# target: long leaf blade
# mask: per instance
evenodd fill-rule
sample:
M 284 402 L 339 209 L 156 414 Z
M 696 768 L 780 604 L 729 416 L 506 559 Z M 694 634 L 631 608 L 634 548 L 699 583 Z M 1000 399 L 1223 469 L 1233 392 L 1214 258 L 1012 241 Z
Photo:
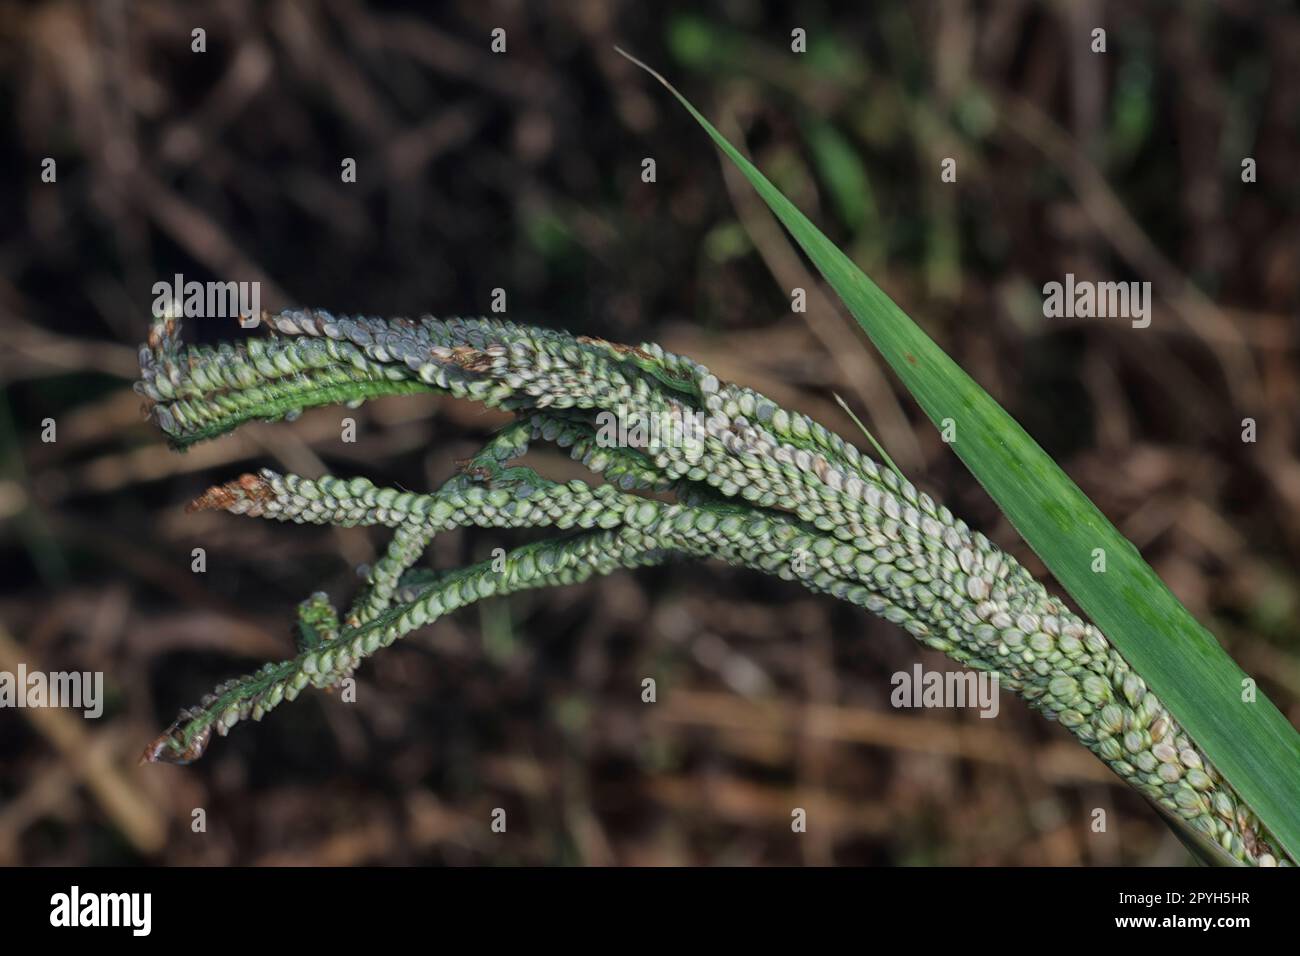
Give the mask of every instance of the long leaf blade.
M 1160 698 L 1294 860 L 1300 860 L 1300 734 L 1260 690 L 1250 702 L 1242 700 L 1246 675 L 1177 599 L 1136 550 L 1023 428 L 841 251 L 661 75 L 626 52 L 618 50 L 664 85 L 741 171 L 804 250 L 933 422 L 952 419 L 956 426 L 954 450 L 1049 569 Z M 1096 547 L 1106 552 L 1106 574 L 1091 571 Z

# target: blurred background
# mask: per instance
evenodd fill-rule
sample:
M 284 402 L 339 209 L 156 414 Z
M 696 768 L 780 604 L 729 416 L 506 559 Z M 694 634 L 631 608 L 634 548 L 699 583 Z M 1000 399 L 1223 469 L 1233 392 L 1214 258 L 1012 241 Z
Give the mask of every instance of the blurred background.
M 311 410 L 294 424 L 256 425 L 182 455 L 167 450 L 130 388 L 158 280 L 260 280 L 264 308 L 304 305 L 383 315 L 487 313 L 493 288 L 508 290 L 509 317 L 626 342 L 658 341 L 858 439 L 831 393 L 856 407 L 910 477 L 1041 574 L 1042 567 L 886 370 L 783 233 L 681 108 L 612 48 L 619 43 L 659 68 L 1042 442 L 1291 719 L 1300 723 L 1300 269 L 1300 13 L 1287 2 L 829 3 L 446 2 L 437 5 L 294 0 L 152 3 L 0 0 L 3 225 L 0 229 L 0 670 L 102 670 L 108 703 L 100 721 L 62 710 L 0 710 L 0 864 L 1157 864 L 1189 859 L 1152 810 L 1068 735 L 1004 694 L 1000 718 L 890 708 L 891 674 L 949 662 L 864 612 L 742 570 L 679 564 L 473 606 L 396 645 L 359 670 L 357 704 L 317 691 L 222 740 L 193 767 L 135 766 L 143 745 L 216 683 L 292 653 L 294 605 L 317 588 L 346 604 L 381 536 L 182 511 L 205 487 L 261 466 L 432 489 L 503 419 L 471 405 L 425 398 L 376 401 L 357 411 L 359 441 L 341 444 L 338 409 Z M 1120 319 L 1044 319 L 1041 287 L 1066 275 L 1154 283 L 1152 325 L 1139 331 Z M 474 531 L 438 538 L 428 560 L 444 568 L 484 558 L 508 536 Z M 232 324 L 189 322 L 190 340 L 242 334 Z M 542 453 L 535 463 L 554 476 L 577 475 L 566 457 Z M 488 829 L 495 807 L 507 809 L 508 836 Z M 791 313 L 792 288 L 808 289 L 808 312 Z M 207 549 L 207 573 L 191 573 L 192 547 Z M 957 158 L 957 183 L 939 183 L 945 157 Z M 658 702 L 641 703 L 644 676 L 657 678 Z M 808 811 L 808 832 L 791 833 L 792 808 Z M 1241 182 L 1242 158 L 1257 161 L 1257 182 Z M 1105 834 L 1089 830 L 1095 807 L 1109 815 Z M 791 52 L 793 29 L 806 30 L 806 53 Z

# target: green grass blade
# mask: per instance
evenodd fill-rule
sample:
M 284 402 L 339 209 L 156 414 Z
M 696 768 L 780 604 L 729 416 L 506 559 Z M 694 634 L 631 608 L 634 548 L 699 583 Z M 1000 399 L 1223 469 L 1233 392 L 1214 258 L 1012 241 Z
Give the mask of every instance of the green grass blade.
M 956 427 L 954 450 L 1049 569 L 1158 696 L 1294 860 L 1300 860 L 1300 735 L 1261 691 L 1252 702 L 1242 701 L 1245 674 L 1174 596 L 1136 550 L 1013 418 L 998 404 L 657 72 L 628 56 L 667 87 L 744 174 L 817 267 L 936 426 L 950 418 Z M 1106 573 L 1091 570 L 1096 548 L 1105 551 Z

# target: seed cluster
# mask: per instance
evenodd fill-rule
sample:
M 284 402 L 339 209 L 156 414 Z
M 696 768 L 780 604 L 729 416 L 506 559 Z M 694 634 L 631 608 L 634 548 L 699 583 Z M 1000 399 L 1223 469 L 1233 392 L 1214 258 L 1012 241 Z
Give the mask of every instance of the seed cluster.
M 357 402 L 384 394 L 442 393 L 513 411 L 517 417 L 431 495 L 376 486 L 365 478 L 306 478 L 263 471 L 211 489 L 192 506 L 303 523 L 388 526 L 395 532 L 386 553 L 367 572 L 367 586 L 347 613 L 338 614 L 322 594 L 299 606 L 300 654 L 218 688 L 150 745 L 146 759 L 188 762 L 242 719 L 257 719 L 307 686 L 329 687 L 349 676 L 362 659 L 441 615 L 483 597 L 560 584 L 681 556 L 719 559 L 779 576 L 869 609 L 970 668 L 991 672 L 1050 719 L 1058 722 L 1166 813 L 1182 818 L 1239 861 L 1261 865 L 1290 864 L 1254 815 L 1107 639 L 1044 589 L 1021 565 L 908 482 L 820 425 L 748 389 L 720 381 L 701 365 L 652 345 L 632 347 L 489 319 L 384 319 L 337 317 L 321 310 L 292 310 L 262 317 L 275 337 L 233 345 L 183 347 L 176 319 L 158 320 L 141 352 L 141 392 L 159 426 L 179 448 L 230 431 L 247 420 L 291 418 L 308 406 Z M 516 549 L 500 560 L 434 575 L 413 568 L 436 533 L 467 527 L 550 528 L 570 533 Z M 537 440 L 557 443 L 608 483 L 554 482 L 514 462 Z M 633 447 L 602 440 L 601 418 L 618 423 L 618 434 L 648 436 Z M 667 502 L 637 492 L 672 492 Z

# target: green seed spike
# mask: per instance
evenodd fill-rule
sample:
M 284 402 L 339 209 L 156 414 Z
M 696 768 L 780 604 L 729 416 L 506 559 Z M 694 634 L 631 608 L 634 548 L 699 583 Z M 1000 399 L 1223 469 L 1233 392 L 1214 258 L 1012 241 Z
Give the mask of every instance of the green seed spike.
M 279 338 L 236 346 L 185 348 L 175 321 L 157 325 L 141 352 L 141 391 L 170 440 L 182 446 L 232 430 L 246 420 L 282 417 L 288 408 L 431 390 L 510 410 L 517 416 L 437 490 L 428 494 L 375 485 L 364 477 L 311 479 L 264 470 L 210 489 L 191 506 L 295 523 L 392 527 L 394 537 L 342 622 L 322 594 L 299 606 L 299 655 L 217 687 L 149 746 L 145 760 L 189 762 L 245 719 L 258 719 L 308 686 L 331 687 L 380 649 L 463 605 L 529 588 L 559 586 L 680 556 L 713 559 L 779 576 L 865 608 L 971 669 L 988 672 L 1051 720 L 1057 721 L 1157 807 L 1203 855 L 1259 866 L 1294 863 L 1105 636 L 1044 589 L 1021 565 L 911 484 L 864 427 L 886 468 L 820 425 L 750 390 L 720 381 L 700 365 L 651 345 L 634 348 L 491 319 L 389 320 L 336 316 L 321 310 L 294 310 L 264 317 Z M 414 569 L 435 534 L 463 527 L 544 528 L 555 534 L 507 553 L 504 561 L 439 572 Z M 513 462 L 538 440 L 556 442 L 608 483 L 556 482 Z M 609 435 L 637 436 L 633 448 Z M 654 489 L 666 501 L 636 493 Z
M 300 604 L 298 610 L 298 645 L 301 651 L 313 649 L 337 635 L 339 627 L 338 613 L 330 603 L 327 595 L 323 592 L 317 592 Z

